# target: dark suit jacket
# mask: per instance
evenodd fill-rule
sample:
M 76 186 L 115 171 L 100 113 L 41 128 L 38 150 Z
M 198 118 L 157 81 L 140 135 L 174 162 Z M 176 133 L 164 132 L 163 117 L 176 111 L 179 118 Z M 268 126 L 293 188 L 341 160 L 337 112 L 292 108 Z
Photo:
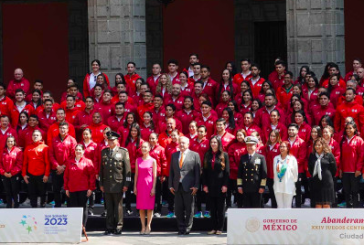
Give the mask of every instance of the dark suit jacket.
M 221 159 L 220 157 L 216 157 L 214 165 L 214 168 L 212 168 L 212 161 L 213 157 L 208 151 L 205 155 L 204 160 L 204 164 L 202 178 L 203 185 L 208 187 L 208 195 L 213 196 L 218 196 L 222 194 L 221 188 L 224 186 L 228 187 L 229 181 L 230 170 L 229 163 L 229 157 L 227 153 L 225 152 L 223 153 L 225 158 L 224 162 L 226 167 L 222 170 Z
M 180 182 L 180 177 L 182 181 L 183 190 L 187 192 L 191 191 L 190 188 L 194 187 L 199 189 L 200 183 L 200 169 L 201 163 L 199 154 L 193 151 L 189 150 L 184 160 L 181 170 L 179 166 L 179 161 L 180 151 L 173 153 L 171 158 L 170 169 L 169 184 L 169 188 L 173 187 L 177 192 Z
M 243 191 L 246 193 L 251 193 L 258 192 L 259 188 L 265 188 L 267 175 L 267 170 L 265 158 L 262 154 L 255 153 L 251 160 L 249 162 L 249 155 L 247 154 L 241 156 L 240 164 L 239 166 L 237 180 L 237 187 L 243 187 Z

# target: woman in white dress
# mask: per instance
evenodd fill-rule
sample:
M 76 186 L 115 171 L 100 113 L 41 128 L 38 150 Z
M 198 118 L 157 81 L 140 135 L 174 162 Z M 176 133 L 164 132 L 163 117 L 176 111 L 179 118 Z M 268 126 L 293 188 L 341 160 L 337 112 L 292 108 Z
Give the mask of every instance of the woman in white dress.
M 298 174 L 298 167 L 296 158 L 292 155 L 290 155 L 290 143 L 287 141 L 283 141 L 280 145 L 280 154 L 275 157 L 273 162 L 274 166 L 273 165 L 274 175 L 274 183 L 273 187 L 278 209 L 279 208 L 292 208 L 292 200 L 296 190 L 295 187 L 295 182 L 297 182 Z

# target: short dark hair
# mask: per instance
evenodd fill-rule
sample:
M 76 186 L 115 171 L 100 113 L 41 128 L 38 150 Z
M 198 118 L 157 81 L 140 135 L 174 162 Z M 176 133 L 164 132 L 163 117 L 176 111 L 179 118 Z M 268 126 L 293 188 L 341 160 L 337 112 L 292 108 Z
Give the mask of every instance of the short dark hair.
M 277 65 L 281 65 L 285 67 L 286 67 L 286 63 L 282 60 L 277 60 L 279 61 L 276 61 L 274 65 L 277 66 Z
M 255 67 L 259 70 L 261 70 L 259 65 L 257 63 L 253 63 L 252 65 L 251 63 L 251 68 L 254 67 Z
M 32 114 L 32 115 L 29 116 L 29 118 L 33 118 L 37 120 L 38 122 L 39 120 L 39 119 L 37 115 Z
M 96 59 L 95 59 L 91 61 L 91 66 L 95 61 L 100 67 L 101 65 L 101 64 L 100 60 Z
M 38 79 L 36 80 L 35 80 L 34 84 L 37 83 L 39 83 L 43 85 L 43 81 Z
M 176 106 L 172 103 L 170 103 L 166 105 L 165 108 L 170 107 L 171 107 L 173 111 L 176 111 Z
M 245 61 L 249 63 L 250 64 L 251 64 L 251 60 L 248 58 L 244 58 L 240 60 L 240 64 L 241 63 Z
M 20 92 L 24 95 L 25 93 L 23 89 L 16 89 L 15 91 L 15 95 L 16 94 Z
M 168 59 L 167 65 L 174 64 L 177 66 L 178 66 L 178 61 L 174 59 L 170 59 L 169 61 Z
M 202 65 L 201 68 L 201 70 L 204 68 L 208 70 L 210 72 L 211 71 L 210 67 L 206 65 Z
M 72 98 L 75 102 L 76 100 L 75 96 L 69 95 L 67 95 L 66 99 L 71 98 Z
M 68 122 L 63 122 L 59 123 L 59 128 L 63 126 L 65 126 L 69 128 L 69 126 Z
M 7 87 L 4 83 L 0 83 L 0 87 L 3 87 L 6 91 Z
M 197 53 L 192 53 L 189 55 L 189 59 L 191 56 L 196 56 L 197 59 L 199 59 L 199 57 Z
M 210 107 L 212 107 L 212 103 L 211 102 L 207 100 L 208 101 L 203 101 L 201 105 L 202 107 L 202 105 L 206 105 Z
M 293 127 L 297 129 L 298 130 L 299 130 L 299 126 L 295 123 L 292 123 L 288 125 L 288 129 L 291 127 Z
M 291 78 L 293 78 L 293 73 L 290 71 L 286 71 L 286 74 L 284 75 L 290 75 Z
M 226 124 L 226 122 L 224 118 L 218 118 L 220 119 L 216 120 L 216 124 L 220 122 L 222 122 L 225 126 Z
M 135 67 L 136 67 L 136 63 L 131 61 L 130 60 L 127 64 L 127 67 L 130 63 L 131 64 Z

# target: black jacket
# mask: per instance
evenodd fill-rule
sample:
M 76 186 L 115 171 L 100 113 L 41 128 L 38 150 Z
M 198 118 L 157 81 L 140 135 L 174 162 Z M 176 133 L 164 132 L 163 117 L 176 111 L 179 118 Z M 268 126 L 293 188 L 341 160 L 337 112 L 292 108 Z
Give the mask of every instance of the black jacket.
M 222 186 L 224 186 L 228 187 L 230 171 L 229 161 L 229 157 L 227 153 L 223 151 L 225 167 L 226 168 L 222 168 L 222 158 L 221 158 L 217 156 L 215 159 L 214 168 L 212 168 L 212 162 L 213 156 L 211 153 L 207 152 L 205 155 L 204 159 L 204 163 L 202 176 L 202 180 L 203 186 L 207 186 L 209 191 L 208 194 L 212 196 L 217 196 L 220 194 L 222 194 L 221 190 Z
M 265 188 L 267 175 L 267 169 L 265 157 L 261 154 L 255 153 L 251 160 L 249 162 L 249 155 L 247 154 L 241 156 L 240 162 L 238 170 L 237 183 L 237 187 L 242 187 L 244 192 L 249 193 L 258 192 L 259 188 Z

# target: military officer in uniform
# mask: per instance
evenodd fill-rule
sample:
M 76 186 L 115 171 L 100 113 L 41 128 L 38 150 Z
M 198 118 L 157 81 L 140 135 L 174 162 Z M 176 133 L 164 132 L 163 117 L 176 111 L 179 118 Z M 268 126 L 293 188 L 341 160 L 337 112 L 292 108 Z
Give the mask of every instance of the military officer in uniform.
M 100 189 L 105 195 L 106 208 L 107 212 L 106 221 L 106 228 L 105 235 L 114 235 L 121 234 L 123 223 L 123 193 L 126 192 L 131 181 L 131 171 L 129 154 L 127 149 L 118 146 L 118 139 L 120 135 L 111 131 L 107 133 L 108 143 L 109 147 L 102 150 L 101 154 L 100 177 Z
M 238 191 L 240 194 L 244 194 L 243 201 L 243 206 L 246 208 L 261 208 L 262 193 L 264 193 L 266 183 L 267 173 L 266 161 L 264 156 L 256 152 L 256 147 L 259 141 L 256 137 L 252 136 L 247 136 L 245 140 L 247 147 L 248 154 L 241 156 L 238 172 L 237 181 Z

